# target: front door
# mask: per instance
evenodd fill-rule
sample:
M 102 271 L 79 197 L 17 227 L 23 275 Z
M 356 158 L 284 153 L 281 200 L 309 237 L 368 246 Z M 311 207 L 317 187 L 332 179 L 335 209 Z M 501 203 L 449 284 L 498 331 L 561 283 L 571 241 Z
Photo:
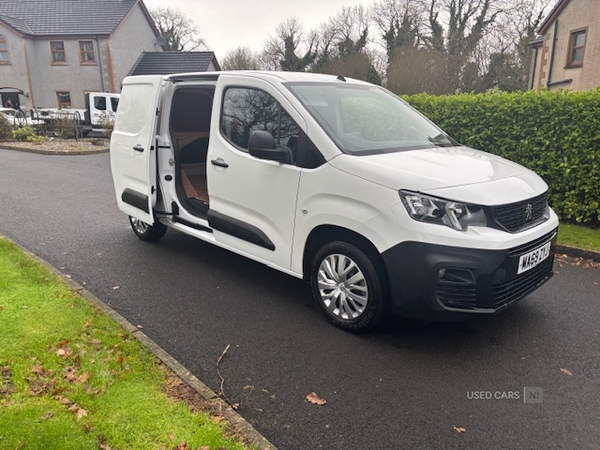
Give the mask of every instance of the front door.
M 254 130 L 266 130 L 272 134 L 278 146 L 294 147 L 304 123 L 299 115 L 280 92 L 264 81 L 245 77 L 221 76 L 217 87 L 207 162 L 208 189 L 210 200 L 208 219 L 218 241 L 266 263 L 288 271 L 290 266 L 299 181 L 301 170 L 293 161 L 281 162 L 259 159 L 250 155 L 248 151 L 248 139 Z

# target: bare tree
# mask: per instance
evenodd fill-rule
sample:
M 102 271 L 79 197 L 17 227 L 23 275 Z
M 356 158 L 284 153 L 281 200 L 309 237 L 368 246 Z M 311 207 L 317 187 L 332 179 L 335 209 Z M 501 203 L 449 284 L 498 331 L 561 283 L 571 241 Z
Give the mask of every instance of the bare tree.
M 419 0 L 382 0 L 374 4 L 372 12 L 372 18 L 381 33 L 382 43 L 385 48 L 388 59 L 388 63 L 395 50 L 399 47 L 415 47 L 419 45 L 423 27 L 424 3 Z
M 477 90 L 483 91 L 492 88 L 498 88 L 505 91 L 527 90 L 529 86 L 529 76 L 532 54 L 531 48 L 527 44 L 536 37 L 536 31 L 554 4 L 554 0 L 506 0 L 505 12 L 500 14 L 489 35 L 481 41 L 486 43 L 478 50 L 482 53 L 480 57 L 483 76 L 479 80 L 480 85 Z
M 473 59 L 474 54 L 483 37 L 502 11 L 501 5 L 505 2 L 496 0 L 429 0 L 430 4 L 428 17 L 429 35 L 422 38 L 429 48 L 444 53 L 448 55 L 448 70 L 452 80 L 453 90 L 458 89 L 469 91 L 474 89 L 474 83 L 477 79 L 478 75 Z M 445 23 L 440 22 L 443 18 Z
M 275 35 L 271 36 L 267 39 L 262 57 L 264 65 L 271 69 L 287 71 L 305 71 L 315 60 L 317 56 L 316 48 L 317 37 L 315 33 L 310 33 L 308 36 L 304 31 L 302 22 L 297 17 L 292 17 L 279 24 Z
M 159 32 L 166 40 L 165 50 L 172 51 L 193 51 L 205 49 L 206 45 L 204 40 L 200 35 L 197 25 L 185 14 L 179 8 L 161 7 L 149 10 L 150 14 L 154 21 Z
M 257 70 L 261 68 L 261 63 L 259 55 L 256 54 L 247 47 L 239 47 L 228 52 L 222 62 L 221 66 L 223 70 Z

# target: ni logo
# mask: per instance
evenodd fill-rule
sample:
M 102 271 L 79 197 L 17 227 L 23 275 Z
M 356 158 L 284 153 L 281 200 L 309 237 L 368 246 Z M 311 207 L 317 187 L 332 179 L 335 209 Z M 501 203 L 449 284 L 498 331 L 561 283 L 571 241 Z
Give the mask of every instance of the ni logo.
M 531 203 L 528 203 L 525 209 L 525 220 L 528 221 L 532 220 L 533 216 L 533 208 Z

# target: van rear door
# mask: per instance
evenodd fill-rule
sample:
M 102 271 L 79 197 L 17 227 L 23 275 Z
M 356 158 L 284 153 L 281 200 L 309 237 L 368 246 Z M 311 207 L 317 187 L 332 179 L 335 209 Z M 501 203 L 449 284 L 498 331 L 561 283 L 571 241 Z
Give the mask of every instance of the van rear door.
M 123 212 L 148 224 L 154 224 L 153 208 L 156 203 L 157 191 L 156 156 L 156 128 L 162 76 L 136 76 L 126 78 L 123 83 L 123 87 L 117 117 L 111 139 L 110 153 L 111 167 L 118 205 Z

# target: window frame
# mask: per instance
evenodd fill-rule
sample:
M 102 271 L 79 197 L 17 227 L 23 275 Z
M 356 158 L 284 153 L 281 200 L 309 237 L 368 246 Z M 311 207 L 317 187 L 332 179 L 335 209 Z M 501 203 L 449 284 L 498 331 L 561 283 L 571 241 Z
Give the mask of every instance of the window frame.
M 50 46 L 52 61 L 52 65 L 68 65 L 67 57 L 66 52 L 65 41 L 59 41 L 53 40 L 55 41 L 50 41 Z M 56 55 L 60 53 L 64 54 L 64 60 L 58 60 L 56 59 Z M 55 49 L 53 44 L 61 44 L 62 46 L 62 50 L 57 50 Z
M 4 59 L 6 60 L 0 58 L 0 65 L 7 65 L 11 64 L 9 48 L 8 47 L 8 43 L 4 35 L 0 34 L 0 45 L 1 47 L 3 43 L 5 48 L 5 49 L 0 48 L 0 55 L 5 54 L 7 59 Z
M 585 50 L 587 43 L 588 39 L 588 27 L 578 28 L 580 29 L 571 30 L 569 36 L 569 41 L 567 55 L 566 68 L 580 68 L 583 66 L 585 54 Z M 576 50 L 582 50 L 581 62 L 572 61 Z M 583 46 L 576 46 L 577 37 L 583 33 L 585 39 Z
M 79 45 L 80 65 L 97 65 L 96 50 L 93 40 L 79 40 Z M 85 50 L 84 47 L 87 44 L 91 44 L 91 50 Z M 91 54 L 93 59 L 86 59 L 85 54 Z
M 56 91 L 56 95 L 59 108 L 60 109 L 66 108 L 70 108 L 72 106 L 71 93 L 70 91 Z M 69 102 L 61 102 L 61 95 L 65 95 L 64 94 L 68 95 L 69 99 Z

